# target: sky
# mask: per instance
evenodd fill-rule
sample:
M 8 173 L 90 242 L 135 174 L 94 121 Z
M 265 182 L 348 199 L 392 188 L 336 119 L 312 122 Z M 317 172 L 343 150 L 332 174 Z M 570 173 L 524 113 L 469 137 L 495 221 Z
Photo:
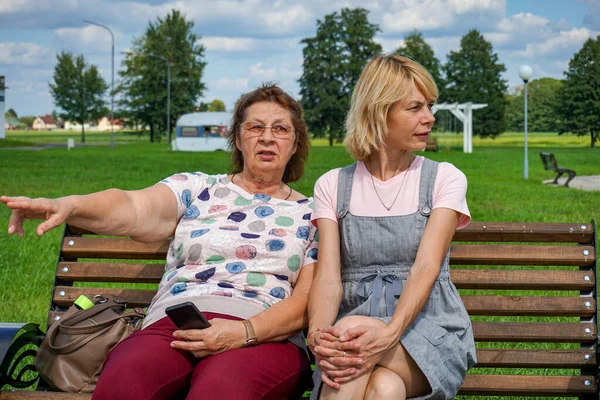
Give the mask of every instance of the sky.
M 109 85 L 111 81 L 111 37 L 108 31 L 82 21 L 87 19 L 107 26 L 113 31 L 115 42 L 115 87 L 123 58 L 122 52 L 130 48 L 134 38 L 142 36 L 149 22 L 165 16 L 172 9 L 180 9 L 194 24 L 194 30 L 205 49 L 206 66 L 203 79 L 207 89 L 200 101 L 209 102 L 217 98 L 223 100 L 230 111 L 240 95 L 267 81 L 273 81 L 298 99 L 299 91 L 298 80 L 302 73 L 302 39 L 315 36 L 318 20 L 345 7 L 362 7 L 369 10 L 369 20 L 381 28 L 375 40 L 382 45 L 384 52 L 392 52 L 404 43 L 404 37 L 415 29 L 420 31 L 441 62 L 445 63 L 448 52 L 460 50 L 460 38 L 472 29 L 478 29 L 491 44 L 507 71 L 502 75 L 511 89 L 520 84 L 518 68 L 525 63 L 533 68 L 534 79 L 542 77 L 563 78 L 569 61 L 589 37 L 595 38 L 600 32 L 600 0 L 270 0 L 159 0 L 137 1 L 101 0 L 0 0 L 0 76 L 6 76 L 6 110 L 13 108 L 20 115 L 45 115 L 56 109 L 47 84 L 51 81 L 57 53 L 67 51 L 84 55 L 86 61 L 97 66 Z

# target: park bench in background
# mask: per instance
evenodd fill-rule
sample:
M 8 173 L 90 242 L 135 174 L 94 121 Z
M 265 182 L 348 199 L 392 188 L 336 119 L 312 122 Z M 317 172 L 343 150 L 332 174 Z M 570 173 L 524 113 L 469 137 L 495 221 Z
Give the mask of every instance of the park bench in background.
M 433 152 L 437 151 L 438 148 L 437 143 L 437 139 L 433 137 L 429 136 L 427 139 L 426 144 L 426 151 L 433 151 Z
M 554 184 L 558 184 L 558 180 L 565 172 L 569 176 L 564 185 L 566 187 L 568 187 L 569 182 L 575 177 L 576 173 L 574 170 L 569 169 L 558 166 L 555 157 L 553 153 L 545 152 L 540 152 L 540 156 L 544 166 L 544 170 L 549 170 L 557 172 L 556 176 L 552 183 Z
M 451 275 L 471 316 L 475 337 L 478 344 L 478 364 L 468 375 L 460 394 L 470 396 L 516 396 L 520 398 L 538 396 L 572 397 L 597 400 L 599 392 L 598 378 L 597 263 L 594 221 L 587 223 L 529 223 L 475 222 L 455 234 L 451 248 Z M 151 263 L 165 258 L 169 243 L 142 244 L 125 238 L 104 238 L 67 226 L 60 250 L 48 319 L 49 324 L 56 320 L 80 294 L 94 295 L 99 293 L 125 301 L 132 307 L 146 307 L 155 293 L 155 285 L 135 288 L 100 288 L 108 282 L 156 284 L 163 276 L 163 263 Z M 31 399 L 88 399 L 90 395 L 44 392 L 40 391 L 41 384 L 37 391 L 5 391 L 0 394 L 0 400 Z M 12 348 L 19 353 L 23 342 L 29 341 L 39 345 L 40 334 L 30 328 L 28 336 Z M 10 379 L 6 374 L 8 366 L 4 362 L 0 375 L 0 389 Z M 9 375 L 17 377 L 18 371 Z M 13 360 L 18 356 L 11 352 Z

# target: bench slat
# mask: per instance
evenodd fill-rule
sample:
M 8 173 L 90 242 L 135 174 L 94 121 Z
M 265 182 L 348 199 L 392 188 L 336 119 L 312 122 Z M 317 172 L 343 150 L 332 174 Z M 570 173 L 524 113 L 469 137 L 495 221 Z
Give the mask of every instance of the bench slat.
M 469 296 L 461 296 L 461 297 L 470 315 L 503 316 L 584 316 L 588 317 L 593 316 L 596 308 L 593 298 L 557 296 L 552 297 L 548 296 Z
M 595 277 L 594 273 L 590 271 L 538 270 L 501 270 L 479 269 L 451 269 L 451 278 L 456 287 L 460 289 L 494 289 L 517 290 L 576 290 L 583 291 L 593 289 L 595 284 Z
M 589 376 L 538 376 L 516 375 L 500 375 L 468 374 L 460 390 L 459 394 L 464 395 L 492 395 L 517 396 L 530 396 L 534 395 L 543 396 L 558 396 L 573 395 L 589 393 L 595 393 L 597 389 L 596 378 Z
M 476 342 L 536 342 L 559 343 L 584 343 L 595 344 L 596 339 L 597 329 L 594 323 L 559 323 L 537 322 L 485 322 L 477 321 L 473 323 L 473 330 Z
M 450 260 L 453 265 L 486 265 L 490 264 L 499 265 L 552 265 L 575 266 L 587 266 L 592 265 L 595 259 L 595 252 L 593 246 L 535 246 L 501 245 L 455 244 L 451 246 L 451 256 Z M 126 238 L 65 238 L 62 245 L 62 251 L 64 259 L 89 258 L 116 259 L 165 259 L 169 246 L 167 242 L 145 243 L 136 242 Z M 589 252 L 588 256 L 583 255 L 584 250 Z
M 60 262 L 57 267 L 56 276 L 63 281 L 72 282 L 121 282 L 144 283 L 158 283 L 164 274 L 164 264 L 129 264 L 125 263 L 89 262 Z
M 457 231 L 454 236 L 453 241 L 488 242 L 548 242 L 571 243 L 589 244 L 593 243 L 594 233 L 592 225 L 588 223 L 549 223 L 529 222 L 525 223 L 497 222 L 471 222 L 468 226 Z
M 8 391 L 2 391 L 0 398 L 2 400 L 28 400 L 32 399 L 41 400 L 87 400 L 91 399 L 91 393 L 75 393 L 53 392 L 32 391 L 24 390 L 19 390 L 14 392 Z
M 503 349 L 477 349 L 477 367 L 484 368 L 486 367 L 499 368 L 583 368 L 596 365 L 596 356 L 594 350 L 559 350 Z M 588 355 L 588 359 L 584 358 Z
M 157 290 L 131 289 L 109 288 L 66 287 L 64 286 L 57 286 L 54 291 L 53 296 L 53 300 L 59 307 L 69 307 L 81 295 L 93 296 L 97 294 L 102 294 L 106 297 L 123 301 L 127 303 L 129 307 L 146 307 L 150 304 Z
M 588 223 L 562 223 L 530 222 L 523 223 L 517 222 L 471 222 L 468 226 L 457 231 L 454 236 L 454 241 L 487 242 L 546 242 L 569 243 L 592 244 L 594 236 L 593 227 Z M 74 226 L 68 226 L 72 235 L 95 235 L 94 233 Z
M 63 240 L 61 251 L 65 259 L 88 258 L 117 259 L 165 259 L 169 246 L 168 242 L 143 243 L 134 241 L 127 238 L 76 238 L 71 237 Z
M 512 270 L 466 269 L 454 269 L 449 272 L 454 283 L 459 289 L 495 289 L 518 290 L 590 290 L 594 288 L 595 277 L 593 273 L 588 271 L 582 271 Z M 164 273 L 164 264 L 139 264 L 96 262 L 59 262 L 56 274 L 61 280 L 69 282 L 123 282 L 158 283 Z
M 593 265 L 595 258 L 594 246 L 571 246 L 549 245 L 507 245 L 475 244 L 451 244 L 450 264 L 455 265 L 544 265 L 569 266 L 589 266 Z M 586 250 L 590 253 L 587 256 L 582 253 Z

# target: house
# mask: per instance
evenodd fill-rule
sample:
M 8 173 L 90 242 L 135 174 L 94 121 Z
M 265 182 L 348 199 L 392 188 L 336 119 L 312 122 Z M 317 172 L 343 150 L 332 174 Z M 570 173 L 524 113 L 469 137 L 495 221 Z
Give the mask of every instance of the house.
M 36 118 L 33 123 L 31 127 L 35 130 L 49 130 L 56 129 L 57 127 L 57 123 L 55 119 L 50 115 L 47 115 Z
M 81 124 L 77 122 L 65 121 L 64 125 L 64 129 L 67 130 L 72 131 L 70 130 L 80 131 L 82 128 Z M 86 122 L 83 126 L 84 130 L 89 130 L 90 126 L 90 124 Z
M 21 129 L 25 127 L 25 124 L 21 123 L 18 119 L 12 116 L 10 116 L 6 118 L 5 127 L 6 130 L 10 130 Z
M 111 123 L 110 118 L 105 116 L 101 118 L 98 122 L 98 131 L 111 131 Z M 123 130 L 124 123 L 122 120 L 115 118 L 113 121 L 113 131 L 119 131 Z

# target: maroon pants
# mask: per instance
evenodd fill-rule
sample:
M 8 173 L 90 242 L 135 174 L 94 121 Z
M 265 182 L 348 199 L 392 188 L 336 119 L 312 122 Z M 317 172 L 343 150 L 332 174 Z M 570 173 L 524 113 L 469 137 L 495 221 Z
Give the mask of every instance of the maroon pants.
M 222 400 L 299 399 L 310 383 L 311 373 L 309 361 L 305 353 L 295 345 L 287 341 L 261 344 L 255 347 L 237 349 L 202 358 L 196 358 L 189 352 L 171 348 L 170 343 L 174 340 L 172 333 L 178 328 L 166 317 L 146 328 L 133 334 L 113 349 L 107 359 L 92 398 L 94 400 L 136 400 L 217 399 Z M 220 318 L 239 320 L 239 318 L 206 312 L 207 319 Z

